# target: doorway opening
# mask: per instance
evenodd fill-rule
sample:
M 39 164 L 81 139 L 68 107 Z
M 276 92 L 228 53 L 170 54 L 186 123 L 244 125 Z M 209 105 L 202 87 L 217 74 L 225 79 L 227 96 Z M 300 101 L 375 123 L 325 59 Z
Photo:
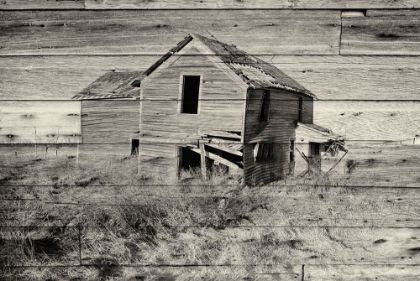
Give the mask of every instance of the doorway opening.
M 139 139 L 131 139 L 131 156 L 137 156 L 139 153 Z
M 179 147 L 179 159 L 180 161 L 179 166 L 179 170 L 180 172 L 184 171 L 199 172 L 201 173 L 201 155 L 198 153 L 187 147 Z
M 317 171 L 321 171 L 321 162 L 320 147 L 320 143 L 309 142 L 309 151 L 310 153 L 308 158 L 309 162 L 308 164 L 311 166 L 312 170 Z

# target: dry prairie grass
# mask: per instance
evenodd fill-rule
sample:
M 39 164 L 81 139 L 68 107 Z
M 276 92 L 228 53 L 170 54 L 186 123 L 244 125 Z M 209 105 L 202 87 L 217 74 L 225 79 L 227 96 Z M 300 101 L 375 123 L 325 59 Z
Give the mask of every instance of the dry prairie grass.
M 358 261 L 362 258 L 374 258 L 375 252 L 369 249 L 371 241 L 359 249 L 345 242 L 348 237 L 358 237 L 363 240 L 386 241 L 378 230 L 365 228 L 372 223 L 388 222 L 380 214 L 398 214 L 404 212 L 406 206 L 387 202 L 389 195 L 378 192 L 374 199 L 369 193 L 352 186 L 350 181 L 324 177 L 291 179 L 257 187 L 240 186 L 238 178 L 216 171 L 209 181 L 201 179 L 197 171 L 184 172 L 180 181 L 156 175 L 138 175 L 130 160 L 97 169 L 76 166 L 73 158 L 35 160 L 23 159 L 8 163 L 1 176 L 2 184 L 1 193 L 4 210 L 0 215 L 2 220 L 0 261 L 2 265 L 16 267 L 2 267 L 2 273 L 6 280 L 234 280 L 246 278 L 253 280 L 276 280 L 276 276 L 255 274 L 265 270 L 257 266 L 263 264 L 277 264 L 291 278 L 296 276 L 296 269 L 292 266 L 315 261 L 322 262 Z M 344 232 L 330 228 L 348 225 L 349 221 L 364 229 Z M 394 198 L 410 198 L 412 192 L 402 189 L 393 193 Z

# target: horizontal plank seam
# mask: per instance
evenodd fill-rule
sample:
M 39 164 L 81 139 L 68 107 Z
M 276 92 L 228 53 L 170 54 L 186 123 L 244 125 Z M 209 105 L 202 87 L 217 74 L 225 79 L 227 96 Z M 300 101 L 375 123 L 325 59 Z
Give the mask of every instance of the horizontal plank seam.
M 80 101 L 87 102 L 97 101 L 106 102 L 116 102 L 145 101 L 149 101 L 153 102 L 158 101 L 170 101 L 177 102 L 182 100 L 180 99 L 134 99 L 130 98 L 126 99 L 84 99 L 80 100 L 72 99 L 14 99 L 0 99 L 0 102 L 82 102 Z M 395 102 L 420 102 L 420 98 L 418 99 L 318 99 L 313 101 L 314 103 L 325 102 Z M 256 98 L 245 99 L 237 98 L 233 99 L 223 98 L 217 99 L 199 99 L 199 101 L 236 101 L 257 100 L 261 100 Z M 296 102 L 296 99 L 278 99 L 274 98 L 271 100 L 282 101 L 292 101 Z M 182 115 L 181 113 L 177 115 Z
M 325 184 L 298 183 L 294 184 L 287 185 L 283 184 L 271 184 L 271 183 L 266 186 L 273 187 L 295 187 L 303 184 L 307 188 L 315 187 L 318 188 L 333 188 L 360 189 L 374 188 L 387 189 L 392 189 L 398 191 L 405 189 L 419 189 L 418 187 L 408 186 L 402 186 L 394 187 L 396 186 L 373 185 L 344 185 L 339 186 L 332 184 L 331 185 Z M 88 185 L 88 187 L 147 187 L 184 187 L 186 184 L 151 184 L 150 185 L 144 184 L 96 184 Z M 56 183 L 46 184 L 3 184 L 2 182 L 2 187 L 51 187 Z M 238 187 L 238 184 L 192 184 L 188 183 L 187 185 L 190 187 L 203 187 L 214 186 L 221 187 L 219 186 L 228 187 Z M 79 185 L 65 185 L 68 187 L 84 187 Z M 302 192 L 300 191 L 286 191 L 289 192 Z M 59 186 L 63 186 L 66 184 L 59 184 Z
M 121 264 L 117 265 L 113 264 L 107 265 L 107 267 L 236 267 L 249 266 L 253 267 L 268 266 L 280 266 L 284 264 L 278 263 L 272 263 L 250 264 L 243 264 Z M 407 266 L 416 267 L 420 266 L 420 264 L 416 263 L 407 264 L 399 263 L 330 263 L 310 264 L 306 263 L 305 266 L 363 266 Z M 98 264 L 83 264 L 81 265 L 24 265 L 20 266 L 14 265 L 15 266 L 0 265 L 0 268 L 35 268 L 68 267 L 98 267 Z M 284 274 L 299 275 L 296 273 L 290 273 L 288 272 Z M 302 264 L 296 264 L 300 266 Z
M 347 226 L 333 225 L 309 225 L 311 226 L 305 225 L 244 225 L 242 226 L 230 226 L 225 228 L 232 229 L 239 228 L 273 228 L 271 229 L 280 228 L 323 228 L 332 228 L 355 229 L 420 229 L 420 226 L 379 226 L 375 225 L 365 226 L 353 226 L 345 225 Z M 6 229 L 10 228 L 11 229 L 20 229 L 18 228 L 33 230 L 39 228 L 78 228 L 78 226 L 66 225 L 52 225 L 46 226 L 42 225 L 30 226 L 15 226 L 11 225 L 9 226 L 0 226 L 0 228 Z M 213 229 L 212 227 L 204 227 L 201 225 L 183 225 L 182 227 L 188 228 Z

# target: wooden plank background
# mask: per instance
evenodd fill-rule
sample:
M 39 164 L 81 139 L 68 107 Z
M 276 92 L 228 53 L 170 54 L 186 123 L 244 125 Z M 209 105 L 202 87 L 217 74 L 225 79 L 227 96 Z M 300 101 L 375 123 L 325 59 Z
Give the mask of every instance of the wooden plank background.
M 250 252 L 249 260 L 220 265 L 214 259 L 211 264 L 193 267 L 181 259 L 178 267 L 163 264 L 147 265 L 156 271 L 169 272 L 181 278 L 187 278 L 204 271 L 210 277 L 215 268 L 223 267 L 222 276 L 248 277 L 251 272 L 261 279 L 294 280 L 301 278 L 302 267 L 305 263 L 305 280 L 417 280 L 420 273 L 418 231 L 418 189 L 400 189 L 418 183 L 420 176 L 416 168 L 420 166 L 420 146 L 408 146 L 401 151 L 397 143 L 408 142 L 420 133 L 420 17 L 418 0 L 375 1 L 357 0 L 288 1 L 260 0 L 230 1 L 223 0 L 203 1 L 80 0 L 53 1 L 49 0 L 0 0 L 0 144 L 32 145 L 37 141 L 49 144 L 77 144 L 80 139 L 80 104 L 69 99 L 107 71 L 143 71 L 191 31 L 232 44 L 273 64 L 321 98 L 315 104 L 314 122 L 349 136 L 352 156 L 366 170 L 361 179 L 377 181 L 377 188 L 367 191 L 362 188 L 363 198 L 359 205 L 347 206 L 343 203 L 328 211 L 310 200 L 301 203 L 299 194 L 282 195 L 281 208 L 259 213 L 262 225 L 247 225 L 247 237 L 239 237 L 234 229 L 223 234 L 226 250 L 245 248 L 269 233 L 286 241 L 301 241 L 295 247 L 303 249 L 305 253 L 286 251 L 282 245 L 271 246 L 278 255 L 286 258 L 276 265 L 266 260 L 253 260 Z M 2 169 L 9 158 L 28 151 L 34 152 L 31 146 L 17 146 L 12 154 L 0 149 Z M 81 277 L 89 268 L 89 263 L 81 267 L 77 259 L 61 264 L 79 272 Z M 151 189 L 150 193 L 156 202 L 165 201 L 166 189 Z M 393 213 L 378 213 L 379 207 L 388 204 L 398 205 Z M 145 264 L 131 263 L 132 271 L 144 272 Z M 341 260 L 331 259 L 330 251 L 343 251 Z M 379 145 L 383 141 L 394 141 L 397 145 L 386 149 Z M 83 206 L 57 203 L 57 210 Z M 358 213 L 359 206 L 370 206 L 365 214 Z M 315 234 L 326 239 L 315 243 L 311 239 Z M 89 259 L 90 252 L 85 246 L 81 252 Z M 1 197 L 0 201 L 3 208 L 10 198 Z M 74 155 L 77 146 L 72 146 L 66 154 Z M 39 204 L 49 204 L 46 198 L 37 198 Z M 10 229 L 5 227 L 0 234 L 4 238 Z M 321 258 L 313 259 L 313 252 L 322 253 Z M 98 203 L 107 204 L 109 198 L 101 198 Z M 19 186 L 22 198 L 27 187 Z M 378 179 L 378 166 L 385 171 Z M 401 186 L 396 192 L 396 179 L 400 181 Z M 83 197 L 72 203 L 83 204 Z M 382 191 L 388 180 L 390 189 Z M 382 238 L 386 243 L 372 243 Z M 349 199 L 342 195 L 342 203 Z M 204 193 L 202 197 L 212 196 Z

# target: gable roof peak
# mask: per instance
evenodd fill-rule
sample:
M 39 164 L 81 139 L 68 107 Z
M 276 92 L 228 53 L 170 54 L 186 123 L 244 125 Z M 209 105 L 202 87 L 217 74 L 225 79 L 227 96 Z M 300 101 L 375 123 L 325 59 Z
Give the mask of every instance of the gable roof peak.
M 200 42 L 214 55 L 220 58 L 223 63 L 227 65 L 230 70 L 241 78 L 243 82 L 251 88 L 277 88 L 305 95 L 315 99 L 316 96 L 293 79 L 280 70 L 275 66 L 260 59 L 241 50 L 234 45 L 230 45 L 219 41 L 212 35 L 212 39 L 199 34 L 189 33 L 186 37 L 179 42 L 158 60 L 145 71 L 141 74 L 135 73 L 139 76 L 128 81 L 124 81 L 124 84 L 128 84 L 129 91 L 124 91 L 123 97 L 138 97 L 138 93 L 132 89 L 140 87 L 143 80 L 148 77 L 168 59 L 185 48 L 189 43 L 195 40 Z M 97 98 L 106 98 L 101 95 L 92 95 L 90 89 L 86 89 L 72 98 L 76 99 Z M 106 97 L 119 98 L 118 91 Z M 98 82 L 101 82 L 99 77 Z

